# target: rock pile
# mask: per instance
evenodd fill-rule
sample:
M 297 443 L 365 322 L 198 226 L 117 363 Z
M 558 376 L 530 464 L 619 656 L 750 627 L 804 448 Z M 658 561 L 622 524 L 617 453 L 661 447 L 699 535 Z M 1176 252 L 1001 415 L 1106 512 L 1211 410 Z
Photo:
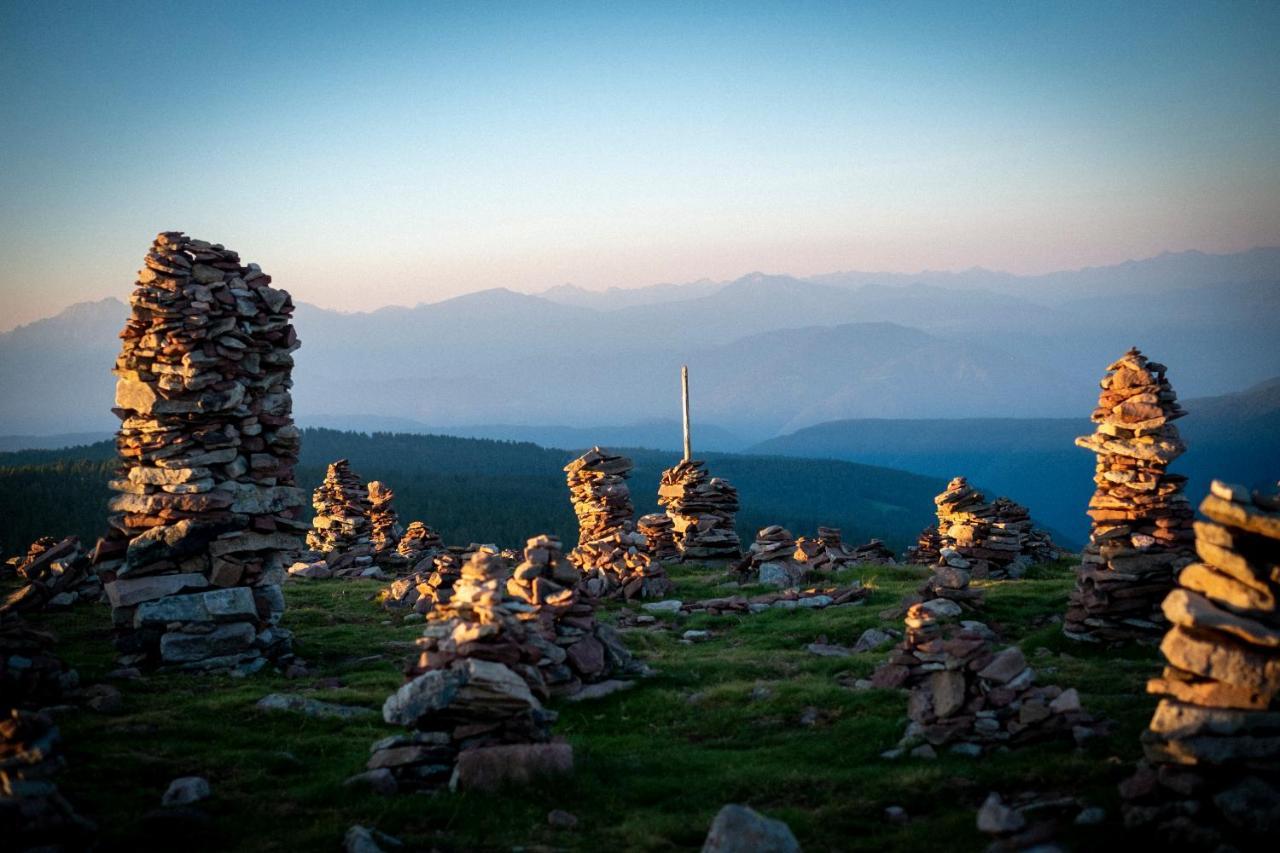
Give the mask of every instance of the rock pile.
M 663 598 L 673 589 L 673 585 L 661 563 L 651 558 L 645 550 L 644 536 L 633 532 L 619 532 L 576 549 L 569 559 L 575 560 L 583 569 L 578 590 L 589 599 L 622 598 L 627 600 Z
M 506 594 L 507 570 L 500 556 L 480 550 L 467 562 L 448 602 L 440 603 L 430 614 L 424 635 L 418 642 L 422 654 L 408 672 L 408 682 L 384 702 L 383 715 L 386 722 L 411 727 L 411 734 L 389 738 L 374 745 L 368 771 L 388 771 L 400 788 L 417 789 L 440 787 L 450 782 L 461 760 L 461 753 L 516 744 L 547 744 L 555 714 L 542 706 L 549 694 L 539 663 L 553 648 L 525 618 L 537 608 Z
M 574 511 L 579 523 L 579 548 L 630 529 L 634 511 L 626 479 L 633 467 L 632 461 L 626 457 L 608 452 L 596 446 L 564 467 Z
M 78 601 L 95 601 L 102 595 L 102 587 L 92 566 L 77 537 L 72 536 L 59 541 L 44 536 L 32 544 L 24 558 L 13 558 L 13 573 L 26 583 L 0 602 L 0 612 L 8 611 L 27 612 L 49 608 L 69 607 Z
M 1072 639 L 1100 642 L 1155 638 L 1167 627 L 1159 606 L 1173 585 L 1175 573 L 1190 561 L 1192 507 L 1182 493 L 1186 477 L 1167 473 L 1167 466 L 1186 450 L 1173 421 L 1184 414 L 1165 375 L 1165 366 L 1148 360 L 1133 348 L 1110 366 L 1102 381 L 1099 403 L 1091 418 L 1098 426 L 1092 435 L 1076 439 L 1076 445 L 1097 453 L 1095 492 L 1088 506 L 1093 525 L 1067 611 L 1063 632 Z
M 291 352 L 299 346 L 290 319 L 293 307 L 289 293 L 270 287 L 270 279 L 255 263 L 243 267 L 234 251 L 172 231 L 157 236 L 131 296 L 131 315 L 120 335 L 123 342 L 114 370 L 117 380 L 114 411 L 123 421 L 115 440 L 122 468 L 110 487 L 119 493 L 110 503 L 114 545 L 99 543 L 98 565 L 120 634 L 118 645 L 129 663 L 157 663 L 187 668 L 255 667 L 289 652 L 290 634 L 274 626 L 283 610 L 281 552 L 297 550 L 306 523 L 300 518 L 306 495 L 293 484 L 300 438 L 291 415 Z
M 1018 647 L 1012 646 L 996 653 L 992 648 L 993 632 L 980 622 L 954 622 L 958 608 L 923 603 L 914 605 L 907 611 L 905 638 L 871 680 L 874 687 L 909 687 L 908 715 L 911 721 L 898 749 L 890 752 L 889 758 L 926 744 L 932 749 L 950 744 L 955 752 L 974 754 L 999 746 L 1013 746 L 1047 738 L 1072 735 L 1079 741 L 1095 734 L 1096 723 L 1081 708 L 1077 691 L 1054 686 L 1034 687 L 1035 674 Z
M 894 566 L 898 565 L 895 553 L 887 547 L 883 541 L 877 538 L 873 538 L 866 544 L 852 548 L 843 547 L 848 562 L 857 565 L 873 565 Z
M 397 550 L 400 539 L 405 529 L 400 525 L 398 515 L 393 505 L 394 493 L 389 487 L 379 481 L 371 481 L 366 488 L 370 504 L 369 515 L 372 542 L 375 562 L 393 567 L 401 567 L 406 563 Z
M 546 684 L 553 695 L 572 695 L 581 690 L 582 686 L 634 668 L 631 657 L 612 628 L 597 622 L 594 609 L 589 603 L 579 598 L 575 589 L 579 576 L 577 570 L 562 557 L 559 539 L 544 535 L 529 539 L 523 553 L 524 559 L 514 570 L 506 585 L 507 593 L 535 607 L 531 614 L 521 614 L 521 618 L 535 628 L 540 636 L 551 643 L 539 664 Z
M 676 545 L 683 561 L 736 560 L 742 556 L 740 542 L 733 523 L 739 506 L 738 491 L 724 479 L 710 476 L 705 469 L 705 462 L 700 460 L 683 460 L 675 466 L 662 473 L 657 500 L 672 520 Z
M 654 560 L 661 562 L 672 562 L 679 558 L 679 550 L 676 545 L 674 535 L 674 524 L 665 513 L 652 513 L 641 516 L 637 521 L 637 531 L 645 537 L 647 554 Z
M 336 553 L 346 563 L 367 566 L 372 563 L 373 544 L 370 520 L 371 504 L 367 488 L 351 469 L 348 460 L 341 459 L 329 464 L 323 483 L 313 492 L 312 503 L 315 513 L 307 540 L 308 547 L 323 554 Z M 348 566 L 330 563 L 330 568 L 337 571 Z
M 906 562 L 911 565 L 934 565 L 939 561 L 941 549 L 944 543 L 936 525 L 932 525 L 922 530 L 915 545 L 908 548 L 906 554 Z
M 415 612 L 425 615 L 437 605 L 448 602 L 464 565 L 472 555 L 482 551 L 491 558 L 501 559 L 495 546 L 478 546 L 474 544 L 467 549 L 453 547 L 420 561 L 415 571 L 409 575 L 396 580 L 382 593 L 381 602 L 384 607 L 391 610 L 411 609 Z
M 1163 603 L 1163 612 L 1172 626 L 1160 646 L 1167 663 L 1161 676 L 1149 682 L 1148 691 L 1162 697 L 1142 741 L 1147 761 L 1120 789 L 1126 800 L 1126 826 L 1157 826 L 1165 843 L 1196 849 L 1261 849 L 1280 827 L 1280 641 L 1280 494 L 1264 495 L 1215 481 L 1199 510 L 1210 520 L 1194 524 L 1199 561 L 1188 565 Z
M 946 490 L 935 498 L 940 542 L 939 552 L 948 547 L 957 551 L 968 565 L 962 566 L 976 578 L 994 578 L 1021 577 L 1030 564 L 1057 557 L 1057 551 L 1047 533 L 1035 528 L 1025 507 L 1003 497 L 989 503 L 983 494 L 970 486 L 964 476 L 951 479 Z
M 743 583 L 759 583 L 787 587 L 796 585 L 803 579 L 805 569 L 795 562 L 797 543 L 791 532 L 779 525 L 772 525 L 759 530 L 755 540 L 736 569 Z
M 413 521 L 407 527 L 396 548 L 397 552 L 411 569 L 418 570 L 420 562 L 424 559 L 433 557 L 445 550 L 444 543 L 436 532 L 422 521 Z

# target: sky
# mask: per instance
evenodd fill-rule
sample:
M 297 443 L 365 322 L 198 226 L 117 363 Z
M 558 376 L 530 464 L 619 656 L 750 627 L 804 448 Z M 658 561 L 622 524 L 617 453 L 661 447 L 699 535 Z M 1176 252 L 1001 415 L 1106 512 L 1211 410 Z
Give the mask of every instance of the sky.
M 236 248 L 302 301 L 347 311 L 432 301 L 494 286 L 534 292 L 567 282 L 593 289 L 740 276 L 753 270 L 806 275 L 845 269 L 898 271 L 986 267 L 1026 274 L 1118 262 L 1171 250 L 1236 251 L 1280 241 L 1280 3 L 805 3 L 320 3 L 0 2 L 0 330 L 50 314 L 73 302 L 127 294 L 152 236 L 177 229 Z

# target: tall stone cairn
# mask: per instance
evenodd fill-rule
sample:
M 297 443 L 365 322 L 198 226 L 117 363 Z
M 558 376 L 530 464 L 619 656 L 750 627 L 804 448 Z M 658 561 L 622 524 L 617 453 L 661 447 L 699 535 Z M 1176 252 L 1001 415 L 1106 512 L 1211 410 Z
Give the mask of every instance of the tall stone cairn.
M 406 562 L 397 550 L 400 539 L 405 532 L 393 504 L 394 494 L 392 489 L 379 481 L 372 481 L 366 486 L 370 504 L 369 516 L 371 529 L 371 539 L 376 562 L 395 567 L 403 566 Z
M 1074 639 L 1097 642 L 1155 639 L 1167 626 L 1159 605 L 1172 587 L 1175 573 L 1190 561 L 1192 507 L 1182 492 L 1186 477 L 1167 473 L 1167 466 L 1186 450 L 1173 421 L 1184 414 L 1165 375 L 1165 366 L 1148 360 L 1135 348 L 1107 367 L 1098 406 L 1091 418 L 1098 426 L 1092 435 L 1075 439 L 1077 445 L 1097 453 L 1095 492 L 1089 505 L 1092 529 L 1067 610 L 1063 633 Z
M 579 523 L 579 546 L 584 546 L 628 529 L 632 522 L 634 509 L 626 480 L 633 467 L 632 461 L 626 457 L 608 452 L 597 445 L 564 467 L 574 511 Z
M 357 556 L 371 556 L 373 549 L 370 519 L 371 505 L 367 487 L 351 469 L 348 459 L 341 459 L 329 464 L 323 483 L 313 492 L 312 503 L 315 514 L 307 540 L 308 548 L 324 553 L 335 552 Z
M 173 231 L 157 236 L 131 296 L 132 313 L 120 335 L 123 344 L 113 372 L 118 378 L 114 411 L 123 421 L 115 439 L 121 465 L 109 508 L 114 540 L 128 542 L 122 558 L 100 560 L 99 567 L 119 631 L 118 647 L 130 662 L 193 668 L 256 667 L 289 654 L 290 633 L 274 627 L 283 610 L 281 552 L 299 549 L 305 494 L 293 484 L 300 439 L 291 415 L 291 352 L 300 346 L 290 322 L 293 305 L 289 293 L 270 287 L 271 280 L 256 264 L 242 265 L 236 252 Z M 98 555 L 119 554 L 119 549 L 99 546 Z
M 1280 593 L 1280 493 L 1265 495 L 1215 481 L 1199 510 L 1209 521 L 1195 523 L 1197 561 L 1188 565 L 1163 603 L 1163 612 L 1172 626 L 1160 646 L 1167 663 L 1161 676 L 1148 682 L 1148 692 L 1162 696 L 1142 741 L 1146 759 L 1135 776 L 1121 784 L 1127 826 L 1157 826 L 1163 840 L 1183 849 L 1263 849 L 1280 828 Z
M 739 508 L 738 491 L 725 480 L 709 475 L 702 460 L 684 460 L 662 473 L 657 500 L 672 520 L 676 544 L 684 561 L 719 560 L 739 560 L 742 555 L 741 544 L 735 529 L 735 515 Z
M 939 537 L 939 553 L 945 548 L 955 549 L 966 563 L 959 567 L 968 570 L 974 578 L 1020 578 L 1030 565 L 1057 557 L 1057 550 L 1047 533 L 1035 527 L 1026 508 L 1003 496 L 988 503 L 984 494 L 968 484 L 965 476 L 951 479 L 946 490 L 935 498 Z

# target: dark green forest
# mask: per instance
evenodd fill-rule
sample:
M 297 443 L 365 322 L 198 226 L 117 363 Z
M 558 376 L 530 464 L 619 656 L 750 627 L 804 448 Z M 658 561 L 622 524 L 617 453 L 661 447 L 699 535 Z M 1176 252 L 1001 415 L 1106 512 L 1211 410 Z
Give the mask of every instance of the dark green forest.
M 576 527 L 561 467 L 580 451 L 549 449 L 526 443 L 411 434 L 342 432 L 324 429 L 305 429 L 298 482 L 309 491 L 319 484 L 330 461 L 345 457 L 364 480 L 379 479 L 393 487 L 402 522 L 420 519 L 434 526 L 449 543 L 489 542 L 513 548 L 535 533 L 554 532 L 567 542 L 576 540 Z M 942 480 L 885 468 L 837 461 L 706 453 L 710 470 L 738 487 L 743 507 L 738 517 L 739 532 L 748 543 L 760 527 L 780 522 L 798 535 L 813 534 L 819 524 L 842 527 L 848 541 L 858 543 L 876 535 L 901 551 L 933 517 L 933 498 L 945 485 Z M 102 533 L 108 482 L 116 465 L 111 442 L 76 447 L 0 454 L 0 546 L 6 556 L 23 549 L 37 536 L 77 534 L 89 544 Z M 622 449 L 637 463 L 630 482 L 637 513 L 656 511 L 656 491 L 661 471 L 677 461 L 677 454 L 643 449 Z

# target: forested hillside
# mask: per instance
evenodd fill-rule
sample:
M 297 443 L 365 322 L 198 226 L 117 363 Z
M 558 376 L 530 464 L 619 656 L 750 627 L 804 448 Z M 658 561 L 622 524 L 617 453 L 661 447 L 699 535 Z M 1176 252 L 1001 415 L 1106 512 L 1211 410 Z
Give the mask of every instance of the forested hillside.
M 305 429 L 299 481 L 308 491 L 318 485 L 330 460 L 346 457 L 361 478 L 383 480 L 395 490 L 402 520 L 422 519 L 437 528 L 449 543 L 484 541 L 512 547 L 537 532 L 554 531 L 567 541 L 576 541 L 576 528 L 561 467 L 578 451 L 543 448 L 529 443 L 390 433 L 373 434 Z M 834 461 L 706 453 L 712 473 L 729 479 L 741 492 L 743 508 L 738 517 L 739 532 L 749 542 L 758 528 L 775 522 L 789 526 L 796 534 L 813 533 L 819 524 L 841 526 L 850 542 L 879 536 L 901 551 L 932 518 L 932 498 L 945 484 L 939 479 L 881 467 Z M 0 454 L 0 545 L 7 555 L 23 548 L 36 536 L 74 533 L 89 541 L 101 533 L 114 457 L 110 441 L 81 447 Z M 637 463 L 630 485 L 638 512 L 654 511 L 659 473 L 678 459 L 675 453 L 638 449 L 626 451 Z

